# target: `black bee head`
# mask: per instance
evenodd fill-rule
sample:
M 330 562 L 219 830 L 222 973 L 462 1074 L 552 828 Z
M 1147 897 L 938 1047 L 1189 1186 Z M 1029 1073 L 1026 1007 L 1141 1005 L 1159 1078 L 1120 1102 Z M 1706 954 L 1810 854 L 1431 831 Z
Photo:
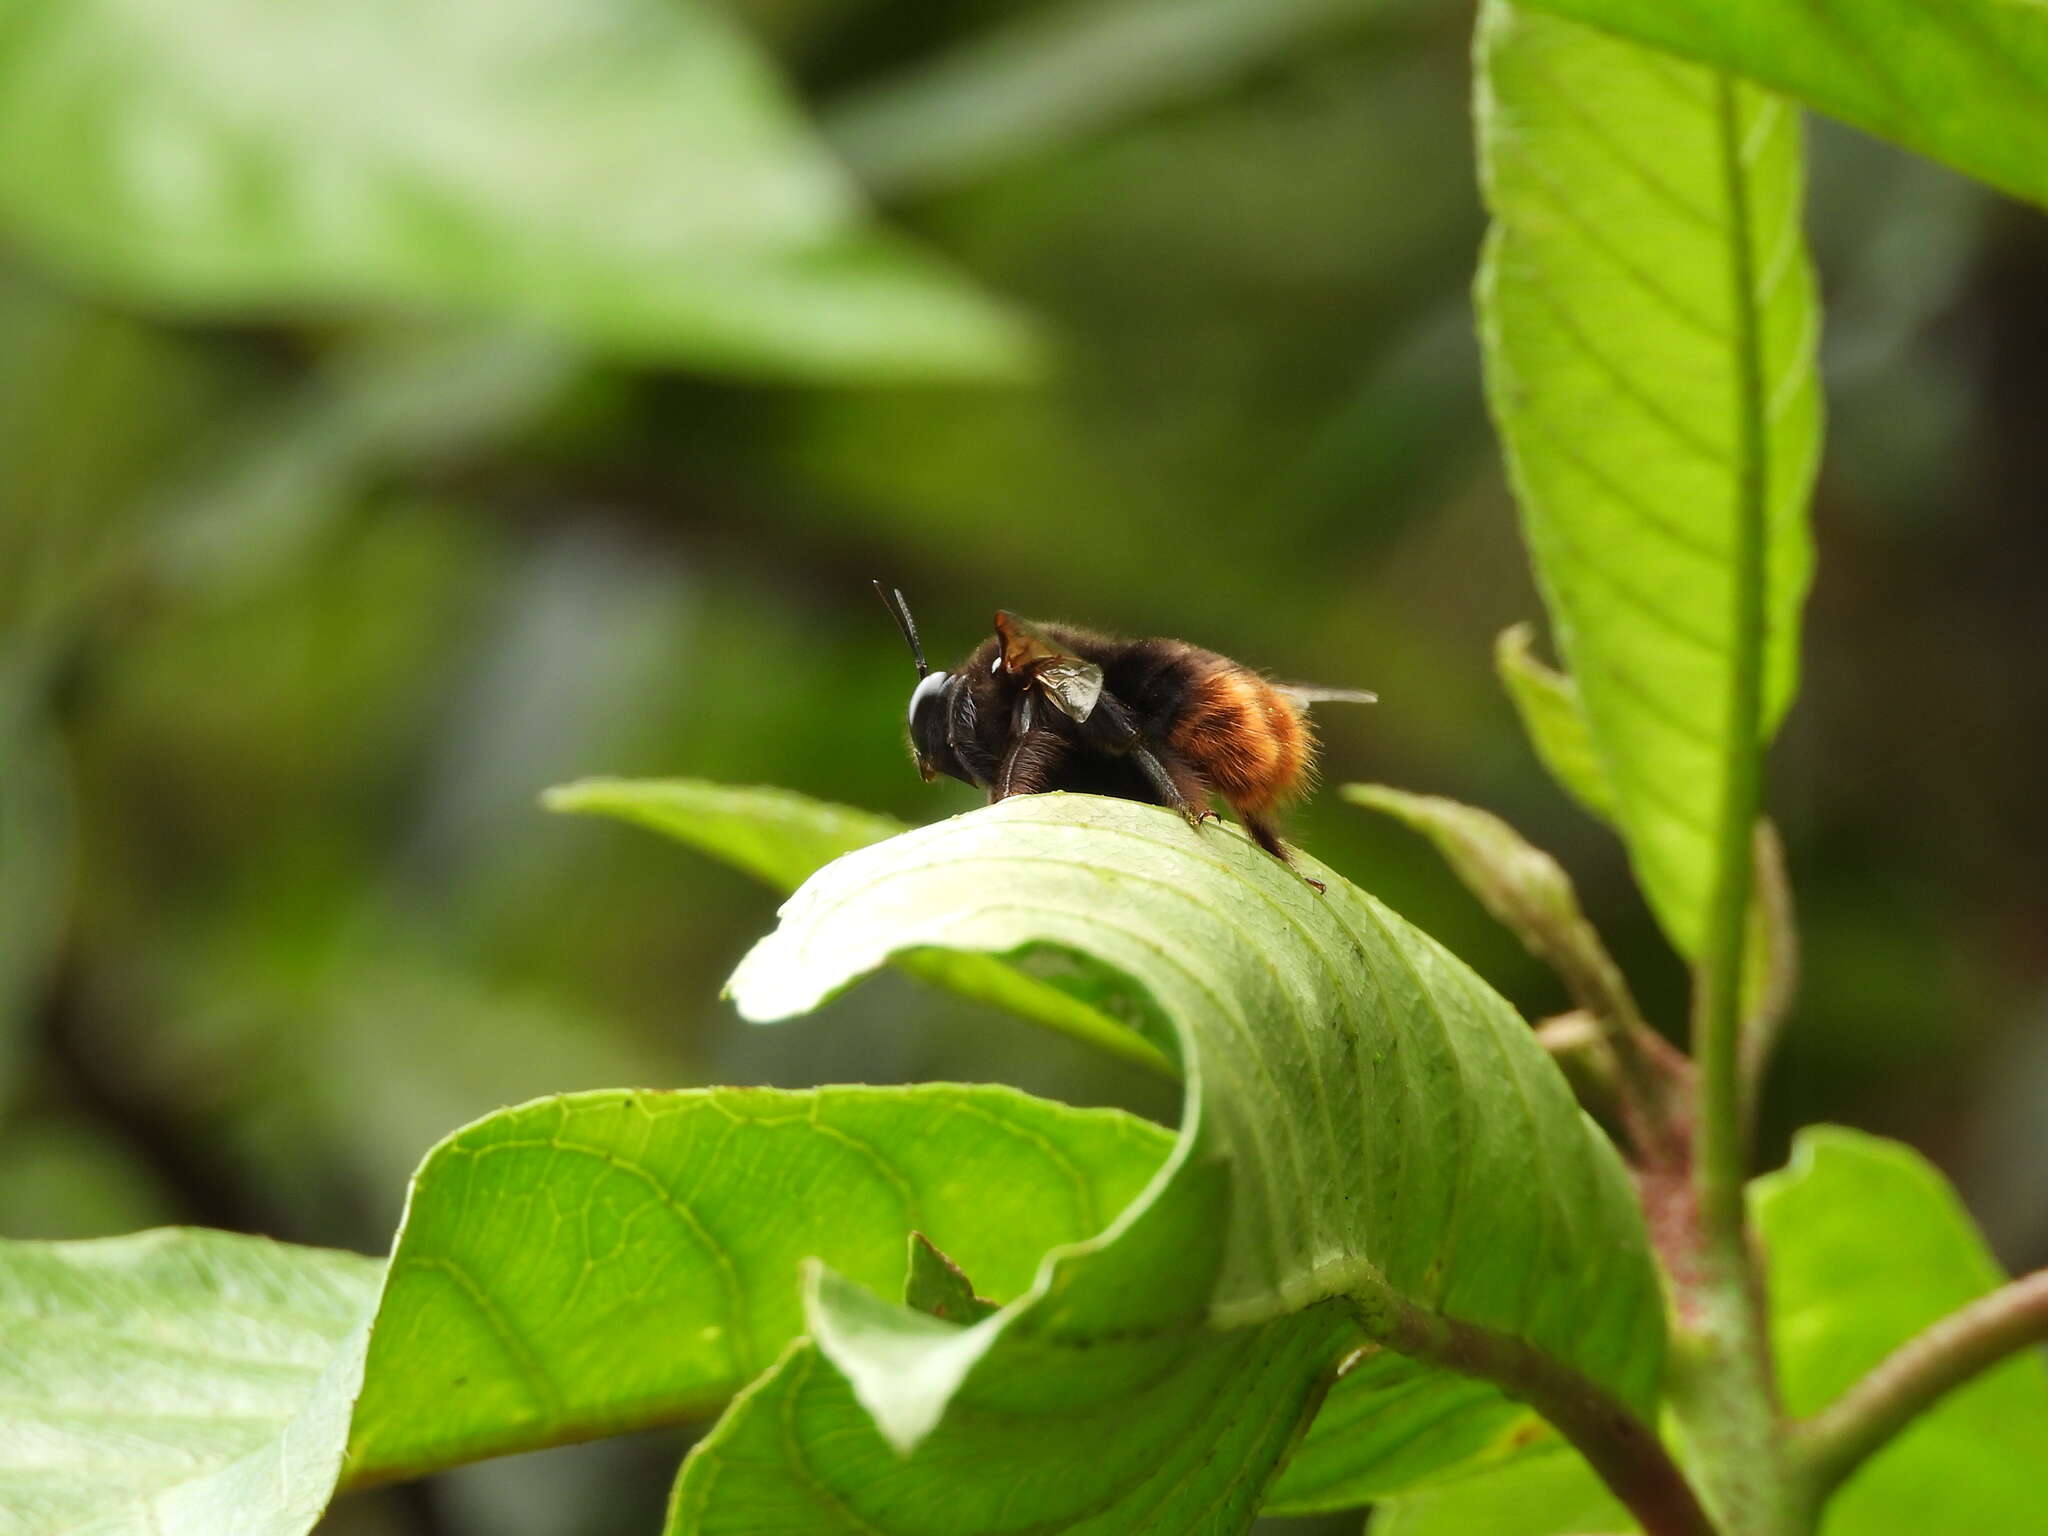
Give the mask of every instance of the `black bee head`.
M 948 719 L 956 690 L 963 682 L 963 678 L 944 672 L 932 672 L 920 679 L 911 695 L 908 712 L 909 734 L 918 770 L 925 781 L 930 782 L 940 771 L 965 782 L 972 782 L 948 740 L 949 726 Z
M 877 581 L 874 588 L 890 610 L 910 650 L 919 680 L 911 695 L 908 712 L 909 733 L 916 764 L 923 779 L 930 783 L 939 772 L 971 784 L 978 782 L 962 762 L 950 739 L 955 729 L 956 700 L 970 732 L 973 719 L 972 696 L 957 692 L 965 684 L 965 676 L 930 670 L 910 610 L 899 589 L 886 589 Z

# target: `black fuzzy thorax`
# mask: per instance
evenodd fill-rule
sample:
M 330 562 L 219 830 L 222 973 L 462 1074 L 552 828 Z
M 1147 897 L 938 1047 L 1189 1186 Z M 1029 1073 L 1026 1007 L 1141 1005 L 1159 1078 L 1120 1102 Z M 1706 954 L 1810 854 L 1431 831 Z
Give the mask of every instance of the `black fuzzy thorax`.
M 1124 640 L 1060 623 L 1036 624 L 1039 633 L 1071 655 L 1093 662 L 1103 669 L 1105 687 L 1131 712 L 1143 734 L 1164 741 L 1190 704 L 1200 679 L 1217 668 L 1235 668 L 1226 658 L 1178 640 L 1159 638 Z M 973 726 L 958 743 L 961 763 L 978 783 L 993 783 L 1014 737 L 1019 706 L 1031 682 L 1000 668 L 1001 640 L 991 635 L 957 668 L 972 702 Z M 1076 723 L 1040 698 L 1034 708 L 1035 726 L 1064 738 L 1073 747 L 1063 758 L 1052 788 L 1163 804 L 1161 794 L 1129 760 L 1087 746 Z

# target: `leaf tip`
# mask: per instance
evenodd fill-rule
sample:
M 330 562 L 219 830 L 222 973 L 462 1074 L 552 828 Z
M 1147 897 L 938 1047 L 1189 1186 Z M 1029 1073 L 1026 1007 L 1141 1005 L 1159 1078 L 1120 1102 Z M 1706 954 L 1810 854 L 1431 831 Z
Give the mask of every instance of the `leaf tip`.
M 805 1326 L 823 1354 L 842 1375 L 880 1433 L 901 1456 L 911 1455 L 937 1428 L 967 1375 L 986 1351 L 1002 1324 L 993 1317 L 966 1328 L 884 1300 L 812 1257 L 804 1266 Z
M 1502 629 L 1496 638 L 1494 652 L 1497 665 L 1505 666 L 1514 663 L 1530 660 L 1535 638 L 1535 624 L 1528 620 L 1521 620 Z
M 541 791 L 538 800 L 542 808 L 553 813 L 575 814 L 592 810 L 603 789 L 617 781 L 599 777 L 588 777 L 561 784 L 550 786 Z
M 1418 797 L 1383 784 L 1354 782 L 1341 785 L 1338 791 L 1340 798 L 1351 804 L 1396 815 L 1408 810 Z

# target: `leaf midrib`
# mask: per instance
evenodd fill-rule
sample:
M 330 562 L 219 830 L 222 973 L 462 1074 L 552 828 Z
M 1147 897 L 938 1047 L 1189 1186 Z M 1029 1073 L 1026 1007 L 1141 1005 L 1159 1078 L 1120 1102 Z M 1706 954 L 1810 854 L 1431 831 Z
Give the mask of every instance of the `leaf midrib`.
M 1748 179 L 1749 147 L 1739 134 L 1738 85 L 1728 73 L 1715 74 L 1719 156 L 1728 205 L 1732 348 L 1736 373 L 1737 440 L 1731 668 L 1725 728 L 1720 746 L 1722 779 L 1710 893 L 1700 952 L 1694 1046 L 1700 1077 L 1700 1149 L 1696 1177 L 1704 1217 L 1711 1227 L 1730 1234 L 1740 1231 L 1742 1193 L 1737 1032 L 1745 954 L 1744 931 L 1750 893 L 1750 846 L 1759 800 L 1767 569 L 1768 430 Z

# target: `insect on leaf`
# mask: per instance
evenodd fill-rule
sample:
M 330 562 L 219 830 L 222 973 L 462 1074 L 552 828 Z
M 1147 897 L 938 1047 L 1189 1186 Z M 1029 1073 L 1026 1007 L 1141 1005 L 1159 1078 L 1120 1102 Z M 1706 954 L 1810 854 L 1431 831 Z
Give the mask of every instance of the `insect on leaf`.
M 1367 1331 L 1419 1312 L 1516 1337 L 1638 1411 L 1652 1401 L 1663 1332 L 1662 1305 L 1638 1215 L 1612 1148 L 1590 1128 L 1522 1022 L 1467 969 L 1333 873 L 1308 862 L 1326 897 L 1232 830 L 1195 831 L 1160 808 L 1081 795 L 1016 798 L 849 855 L 807 882 L 731 982 L 742 1012 L 764 1021 L 806 1011 L 906 948 L 1001 955 L 1064 948 L 1122 974 L 1178 1031 L 1192 1086 L 1175 1152 L 1147 1190 L 1096 1239 L 1054 1252 L 1029 1291 L 964 1329 L 819 1275 L 809 1298 L 809 1335 L 696 1448 L 677 1487 L 671 1531 L 803 1530 L 834 1508 L 877 1531 L 911 1533 L 1026 1519 L 1045 1531 L 1109 1531 L 1147 1511 L 1169 1529 L 1212 1510 L 1211 1530 L 1244 1529 L 1290 1444 Z M 1383 1462 L 1452 1410 L 1475 1418 L 1401 1466 L 1409 1480 L 1490 1449 L 1513 1409 L 1415 1392 L 1416 1373 L 1364 1374 L 1343 1415 L 1353 1425 L 1387 1414 L 1373 1447 Z M 1385 1486 L 1370 1454 L 1346 1464 L 1333 1443 L 1316 1488 Z

